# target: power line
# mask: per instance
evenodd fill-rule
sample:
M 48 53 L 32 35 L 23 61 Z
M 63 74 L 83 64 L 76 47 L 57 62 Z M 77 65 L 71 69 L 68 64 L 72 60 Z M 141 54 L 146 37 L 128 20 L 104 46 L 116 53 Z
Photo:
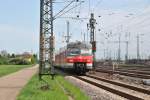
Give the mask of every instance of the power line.
M 56 17 L 58 18 L 67 19 L 80 20 L 87 20 L 89 18 L 85 18 L 83 17 L 84 18 L 72 17 Z
M 129 24 L 131 21 L 139 17 L 139 16 L 143 16 L 144 13 L 142 13 L 136 16 L 129 16 L 131 17 L 127 19 L 122 21 L 122 20 L 118 22 L 111 25 L 108 25 L 104 28 L 110 27 L 114 27 L 114 24 L 116 24 L 116 25 L 121 23 L 125 23 L 124 22 Z M 133 26 L 135 25 L 133 23 L 132 25 L 128 25 L 128 27 Z M 149 6 L 145 7 L 142 11 L 148 8 L 148 7 Z M 136 25 L 140 25 L 140 21 L 139 23 L 135 23 Z M 143 22 L 142 20 L 141 22 Z M 140 18 L 140 20 L 141 20 L 141 19 Z
M 53 1 L 53 3 L 67 3 L 72 1 L 70 0 L 66 0 L 68 1 L 64 0 L 66 1 L 62 0 L 64 1 Z M 74 0 L 74 1 L 75 1 L 76 0 Z
M 88 11 L 89 9 L 88 13 L 88 16 L 90 16 L 91 10 L 91 0 L 89 0 L 89 6 Z
M 50 75 L 50 74 L 52 75 L 52 79 L 54 78 L 54 74 L 55 74 L 54 70 L 55 54 L 55 42 L 54 25 L 54 19 L 56 19 L 56 16 L 54 18 L 53 11 L 54 11 L 53 8 L 53 2 L 54 4 L 53 0 L 40 0 L 40 47 L 39 45 L 40 49 L 40 59 L 39 74 L 39 78 L 42 79 L 42 76 L 45 75 Z M 68 12 L 78 6 L 78 5 L 74 7 L 73 7 L 65 12 L 63 13 L 64 10 L 72 4 L 74 0 L 66 6 L 60 11 L 56 14 L 58 17 L 58 15 L 60 16 Z M 77 0 L 76 0 L 77 2 L 79 1 Z M 80 5 L 82 3 L 81 1 Z M 61 13 L 63 14 L 60 14 Z
M 85 2 L 83 1 L 81 2 L 77 5 L 76 5 L 68 10 L 61 14 L 57 17 L 54 18 L 54 20 L 58 18 L 63 15 L 64 15 L 73 9 L 77 7 L 83 3 Z
M 75 0 L 73 0 L 61 10 L 54 16 L 54 18 L 61 13 L 72 4 Z
M 103 0 L 98 0 L 98 1 L 93 9 L 94 9 L 94 13 L 95 12 L 95 8 L 100 4 L 101 4 Z

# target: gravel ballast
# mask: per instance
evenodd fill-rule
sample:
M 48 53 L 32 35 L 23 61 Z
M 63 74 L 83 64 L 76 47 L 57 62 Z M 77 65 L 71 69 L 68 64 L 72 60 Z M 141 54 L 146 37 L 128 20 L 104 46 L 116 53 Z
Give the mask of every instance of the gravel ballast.
M 65 79 L 69 81 L 73 84 L 78 87 L 92 99 L 90 100 L 127 100 L 127 99 L 114 94 L 107 91 L 99 88 L 88 83 L 82 81 L 71 76 L 66 76 Z

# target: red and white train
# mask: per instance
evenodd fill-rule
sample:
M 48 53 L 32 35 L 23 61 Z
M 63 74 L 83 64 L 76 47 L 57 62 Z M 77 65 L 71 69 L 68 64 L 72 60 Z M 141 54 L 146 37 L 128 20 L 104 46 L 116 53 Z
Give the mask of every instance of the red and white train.
M 56 52 L 55 61 L 55 66 L 60 67 L 66 69 L 72 69 L 77 73 L 82 74 L 80 73 L 84 74 L 87 70 L 88 71 L 92 69 L 93 60 L 92 49 L 91 45 L 85 44 L 87 43 L 79 42 L 73 42 L 71 43 L 70 43 L 65 47 L 61 49 L 60 50 L 57 54 Z

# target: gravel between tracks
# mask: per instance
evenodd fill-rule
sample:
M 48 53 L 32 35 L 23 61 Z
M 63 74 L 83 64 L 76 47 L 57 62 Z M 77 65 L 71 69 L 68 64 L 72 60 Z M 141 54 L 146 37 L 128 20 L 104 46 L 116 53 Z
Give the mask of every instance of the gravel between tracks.
M 82 89 L 82 91 L 86 93 L 91 99 L 92 100 L 128 100 L 124 98 L 109 92 L 105 90 L 99 88 L 88 83 L 82 81 L 71 76 L 66 76 L 65 78 L 72 83 Z
M 142 79 L 133 77 L 126 76 L 117 74 L 112 75 L 112 74 L 105 73 L 99 72 L 95 72 L 93 75 L 99 76 L 107 79 L 114 80 L 120 82 L 126 83 L 132 85 L 143 88 L 150 90 L 150 86 L 146 85 L 145 86 L 142 82 Z

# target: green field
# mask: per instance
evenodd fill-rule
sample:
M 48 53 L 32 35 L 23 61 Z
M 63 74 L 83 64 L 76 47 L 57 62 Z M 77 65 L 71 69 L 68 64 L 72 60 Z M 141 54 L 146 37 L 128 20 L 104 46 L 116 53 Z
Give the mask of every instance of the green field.
M 27 67 L 31 67 L 33 65 L 0 65 L 0 77 L 5 76 L 3 75 L 7 75 L 11 73 L 15 72 L 19 70 Z
M 84 94 L 81 90 L 73 85 L 67 81 L 65 80 L 63 76 L 57 75 L 55 78 L 55 80 L 51 80 L 49 76 L 45 76 L 44 79 L 47 83 L 47 84 L 43 81 L 39 81 L 37 75 L 35 75 L 24 88 L 21 92 L 17 99 L 18 100 L 69 100 L 68 96 L 72 97 L 73 99 L 74 100 L 89 100 L 89 97 Z M 46 87 L 43 91 L 43 88 L 41 89 L 42 86 L 46 86 Z

